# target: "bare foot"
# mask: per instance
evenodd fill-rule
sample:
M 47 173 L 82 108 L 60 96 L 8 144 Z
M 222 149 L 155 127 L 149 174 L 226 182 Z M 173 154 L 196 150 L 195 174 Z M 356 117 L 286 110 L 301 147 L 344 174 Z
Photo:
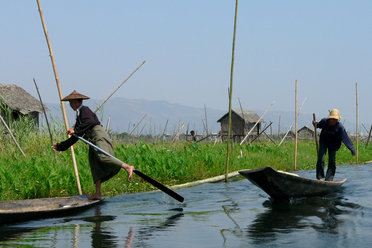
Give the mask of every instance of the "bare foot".
M 130 182 L 130 180 L 131 180 L 134 168 L 134 166 L 130 166 L 130 164 L 126 169 L 126 170 L 128 174 L 128 182 Z
M 317 180 L 322 181 L 323 181 L 323 178 L 321 178 Z
M 102 199 L 101 194 L 94 193 L 96 194 L 92 195 L 94 196 L 88 197 L 88 200 L 92 200 L 90 201 L 97 200 L 101 200 Z

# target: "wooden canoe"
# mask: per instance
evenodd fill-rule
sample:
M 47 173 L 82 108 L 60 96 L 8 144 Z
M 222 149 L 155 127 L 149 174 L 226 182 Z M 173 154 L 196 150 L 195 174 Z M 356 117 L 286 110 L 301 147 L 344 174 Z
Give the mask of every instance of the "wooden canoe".
M 0 225 L 11 224 L 17 222 L 29 220 L 34 219 L 40 219 L 64 216 L 67 215 L 74 214 L 79 211 L 83 210 L 98 204 L 102 202 L 102 200 L 97 200 L 91 201 L 86 198 L 89 196 L 73 196 L 71 197 L 43 198 L 37 199 L 18 200 L 10 201 L 4 201 L 0 202 Z
M 275 200 L 289 200 L 292 198 L 316 196 L 321 196 L 338 190 L 347 179 L 346 178 L 341 180 L 335 181 L 323 181 L 305 178 L 291 173 L 277 171 L 268 166 L 263 168 L 249 170 L 239 171 L 239 173 L 245 177 L 254 184 L 266 192 L 269 196 Z

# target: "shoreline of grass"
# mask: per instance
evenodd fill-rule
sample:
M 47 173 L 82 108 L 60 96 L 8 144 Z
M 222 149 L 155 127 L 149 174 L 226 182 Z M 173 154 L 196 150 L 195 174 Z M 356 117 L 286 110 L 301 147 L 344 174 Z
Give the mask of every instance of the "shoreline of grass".
M 69 151 L 58 153 L 56 161 L 50 146 L 50 139 L 46 136 L 35 135 L 35 137 L 24 140 L 21 146 L 28 157 L 24 158 L 13 144 L 4 142 L 4 146 L 0 151 L 0 201 L 9 200 L 77 195 L 76 183 Z M 115 156 L 129 164 L 133 164 L 139 170 L 165 185 L 169 186 L 186 183 L 221 175 L 225 173 L 226 151 L 226 144 L 219 143 L 215 145 L 211 143 L 148 143 L 140 142 L 136 144 L 122 143 L 114 143 L 115 151 Z M 245 169 L 251 169 L 269 166 L 278 170 L 293 171 L 294 142 L 284 142 L 280 148 L 270 143 L 261 143 L 240 146 L 236 143 L 234 153 L 230 159 L 230 172 Z M 138 177 L 133 177 L 132 183 L 127 183 L 125 171 L 121 171 L 114 177 L 102 185 L 102 193 L 107 196 L 113 196 L 125 193 L 132 193 L 156 190 L 153 186 Z M 79 141 L 74 147 L 78 166 L 80 180 L 84 194 L 92 194 L 95 190 L 90 171 L 88 159 L 88 146 Z M 315 169 L 316 156 L 314 143 L 310 141 L 299 141 L 297 170 Z M 356 161 L 344 145 L 337 154 L 337 164 L 351 164 Z M 365 146 L 361 145 L 359 158 L 360 163 L 372 160 L 372 147 L 365 150 Z M 240 158 L 240 149 L 242 150 L 243 158 Z

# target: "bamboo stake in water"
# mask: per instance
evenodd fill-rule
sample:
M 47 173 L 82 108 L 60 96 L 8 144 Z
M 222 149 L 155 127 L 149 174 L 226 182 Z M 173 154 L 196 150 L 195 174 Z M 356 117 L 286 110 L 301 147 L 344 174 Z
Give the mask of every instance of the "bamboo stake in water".
M 238 4 L 238 0 L 236 0 L 235 10 L 234 23 L 233 39 L 232 50 L 231 66 L 230 77 L 229 97 L 229 108 L 228 127 L 227 147 L 226 165 L 225 176 L 225 181 L 228 182 L 229 160 L 230 152 L 230 145 L 231 139 L 230 141 L 231 129 L 231 111 L 233 86 L 233 82 L 234 62 L 235 46 L 236 30 L 237 20 Z
M 1 115 L 0 114 L 0 118 L 2 122 L 8 131 L 12 138 L 15 143 L 20 151 L 25 158 L 26 156 L 25 154 L 16 140 L 13 134 L 10 129 Z
M 34 77 L 33 79 L 37 92 L 40 102 L 45 118 L 48 130 L 50 136 L 51 144 L 52 145 L 54 144 L 53 139 L 53 138 L 50 127 L 48 119 L 44 105 L 40 94 L 38 86 Z M 53 150 L 55 159 L 56 159 L 56 151 Z
M 66 129 L 67 131 L 69 128 L 64 102 L 62 101 L 63 97 L 59 80 L 59 78 L 54 58 L 53 52 L 48 34 L 45 22 L 42 11 L 41 5 L 39 0 L 36 0 L 37 2 L 39 12 L 43 29 L 48 47 L 51 61 L 55 78 L 56 83 L 59 95 L 62 112 Z M 76 161 L 73 145 L 70 148 L 72 159 L 77 186 L 78 191 L 79 195 L 82 195 L 82 191 L 81 189 L 78 171 Z
M 297 106 L 298 96 L 298 83 L 296 79 L 295 84 L 295 146 L 294 163 L 294 169 L 296 172 L 297 164 L 297 159 L 298 141 L 298 132 L 297 134 L 298 126 L 298 110 Z
M 357 82 L 355 86 L 356 88 L 356 164 L 359 164 L 359 126 L 358 109 L 358 86 Z
M 93 112 L 95 113 L 108 101 L 117 90 L 119 90 L 122 85 L 138 70 L 146 61 L 145 60 L 128 76 L 111 94 L 96 108 L 97 109 Z

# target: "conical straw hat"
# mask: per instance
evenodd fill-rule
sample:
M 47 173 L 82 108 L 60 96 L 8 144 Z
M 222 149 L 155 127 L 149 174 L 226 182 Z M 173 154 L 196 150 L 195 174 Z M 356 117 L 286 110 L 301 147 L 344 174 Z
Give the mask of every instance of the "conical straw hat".
M 90 98 L 77 92 L 75 89 L 72 93 L 62 99 L 62 101 L 77 100 L 83 100 L 90 99 Z
M 329 113 L 328 119 L 334 119 L 341 120 L 341 115 L 340 117 L 339 110 L 337 109 L 333 109 L 330 111 L 330 115 Z

